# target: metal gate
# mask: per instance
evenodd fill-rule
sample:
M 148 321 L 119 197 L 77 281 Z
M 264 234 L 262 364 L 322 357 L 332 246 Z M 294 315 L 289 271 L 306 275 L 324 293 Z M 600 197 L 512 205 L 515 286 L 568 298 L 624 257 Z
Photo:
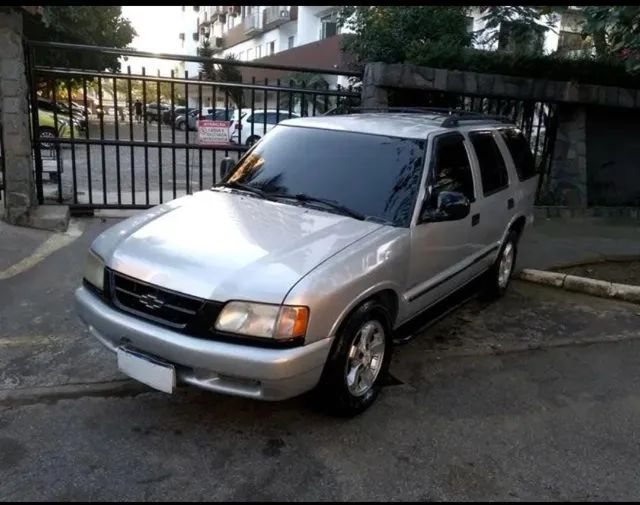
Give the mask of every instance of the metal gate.
M 132 50 L 29 41 L 25 48 L 30 86 L 30 116 L 33 139 L 37 196 L 40 203 L 50 202 L 67 203 L 74 211 L 107 208 L 146 208 L 209 187 L 220 180 L 220 162 L 226 157 L 238 159 L 254 141 L 283 119 L 296 116 L 318 115 L 359 98 L 350 86 L 340 85 L 336 80 L 357 77 L 361 74 L 330 69 L 305 68 L 249 62 L 237 62 L 186 55 L 158 54 Z M 148 58 L 229 66 L 274 74 L 279 77 L 225 82 L 206 79 L 200 71 L 196 76 L 185 75 L 148 76 L 143 66 L 140 74 L 132 74 L 130 65 L 125 72 L 101 72 L 79 68 L 57 68 L 38 65 L 38 54 L 52 50 L 124 57 Z M 224 121 L 229 125 L 231 142 L 220 145 L 204 145 L 198 142 L 197 120 L 203 118 Z M 301 75 L 316 76 L 313 87 L 289 78 Z

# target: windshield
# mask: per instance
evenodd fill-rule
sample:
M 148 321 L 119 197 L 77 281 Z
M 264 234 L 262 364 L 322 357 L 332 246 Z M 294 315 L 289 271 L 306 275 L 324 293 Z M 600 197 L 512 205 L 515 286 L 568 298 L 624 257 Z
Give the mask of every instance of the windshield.
M 398 226 L 409 227 L 421 177 L 426 141 L 359 133 L 278 125 L 242 158 L 226 179 L 225 183 L 238 183 L 258 189 L 267 194 L 305 195 L 312 198 L 329 200 L 366 217 L 380 220 Z

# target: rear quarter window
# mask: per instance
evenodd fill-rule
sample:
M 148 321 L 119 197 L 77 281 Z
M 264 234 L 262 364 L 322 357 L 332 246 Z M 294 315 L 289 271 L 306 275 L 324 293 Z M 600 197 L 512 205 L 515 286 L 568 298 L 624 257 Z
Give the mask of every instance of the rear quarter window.
M 537 171 L 532 153 L 529 144 L 523 134 L 517 129 L 510 128 L 499 130 L 506 144 L 512 157 L 518 176 L 521 181 L 528 179 L 537 175 Z
M 483 194 L 487 196 L 508 187 L 508 175 L 504 159 L 491 131 L 484 131 L 482 132 L 470 132 L 469 138 L 476 154 L 478 160 L 483 190 Z

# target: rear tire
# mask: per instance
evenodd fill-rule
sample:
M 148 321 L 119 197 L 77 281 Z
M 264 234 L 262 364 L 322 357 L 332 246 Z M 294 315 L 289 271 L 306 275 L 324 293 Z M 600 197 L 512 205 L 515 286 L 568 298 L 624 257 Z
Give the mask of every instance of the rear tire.
M 332 415 L 343 417 L 352 417 L 363 412 L 372 405 L 381 391 L 388 373 L 392 351 L 391 326 L 388 308 L 376 300 L 369 300 L 354 310 L 341 327 L 334 342 L 315 393 L 322 409 Z
M 181 131 L 185 131 L 185 122 L 183 121 L 181 121 L 177 123 L 177 128 Z
M 496 261 L 487 273 L 487 294 L 493 298 L 498 298 L 504 295 L 508 287 L 511 276 L 515 267 L 517 256 L 517 248 L 519 235 L 515 230 L 510 230 L 507 235 L 503 243 Z

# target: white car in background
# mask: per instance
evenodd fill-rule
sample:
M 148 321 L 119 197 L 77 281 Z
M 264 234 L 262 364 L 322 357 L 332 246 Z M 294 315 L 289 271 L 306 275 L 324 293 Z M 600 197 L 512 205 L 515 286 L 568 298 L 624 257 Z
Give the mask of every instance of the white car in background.
M 232 126 L 231 141 L 234 143 L 239 143 L 250 147 L 259 140 L 277 124 L 285 119 L 294 118 L 300 118 L 299 114 L 291 112 L 287 110 L 268 109 L 266 110 L 258 108 L 252 109 L 242 109 L 240 115 L 240 121 L 237 120 L 238 111 L 237 110 L 234 123 Z M 241 130 L 241 136 L 238 134 Z

